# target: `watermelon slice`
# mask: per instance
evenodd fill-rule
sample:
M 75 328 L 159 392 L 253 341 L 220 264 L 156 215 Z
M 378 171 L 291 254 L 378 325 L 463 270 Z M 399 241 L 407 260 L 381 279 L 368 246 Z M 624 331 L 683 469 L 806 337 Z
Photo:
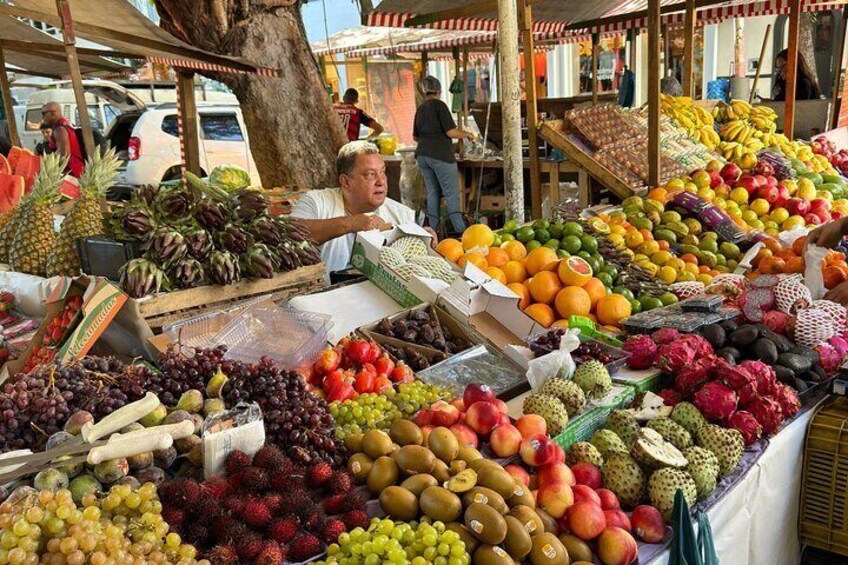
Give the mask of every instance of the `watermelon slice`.
M 26 193 L 30 192 L 35 182 L 37 176 L 40 170 L 40 166 L 41 158 L 27 149 L 23 149 L 20 154 L 15 169 L 15 174 L 25 177 Z
M 11 169 L 9 165 L 9 163 L 5 156 L 4 157 L 1 153 L 0 156 L 0 173 L 11 174 Z
M 11 172 L 15 171 L 19 157 L 23 151 L 23 149 L 19 147 L 13 146 L 10 150 L 7 157 L 9 168 Z
M 69 175 L 66 175 L 59 189 L 62 196 L 69 199 L 77 199 L 80 195 L 80 191 L 77 179 Z
M 25 180 L 23 176 L 4 173 L 0 173 L 0 212 L 5 212 L 14 208 L 20 201 L 24 194 L 25 188 Z

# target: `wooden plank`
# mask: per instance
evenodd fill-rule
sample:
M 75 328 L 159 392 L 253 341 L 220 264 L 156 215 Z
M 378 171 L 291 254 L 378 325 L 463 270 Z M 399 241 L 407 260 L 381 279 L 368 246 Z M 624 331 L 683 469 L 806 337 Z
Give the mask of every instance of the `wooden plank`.
M 592 84 L 592 105 L 597 105 L 598 101 L 598 87 L 599 83 L 598 76 L 598 61 L 599 39 L 599 33 L 592 33 L 591 46 L 592 51 L 591 60 Z
M 832 84 L 831 106 L 830 129 L 836 129 L 838 126 L 839 111 L 838 111 L 840 92 L 840 80 L 842 76 L 842 67 L 844 55 L 844 46 L 846 34 L 846 26 L 848 26 L 848 8 L 843 11 L 842 23 L 839 38 L 836 47 L 837 50 L 835 56 Z
M 67 0 L 56 0 L 57 11 L 60 19 L 60 28 L 62 32 L 65 51 L 79 116 L 80 126 L 82 130 L 85 149 L 88 155 L 94 155 L 95 148 L 90 115 L 87 110 L 87 104 L 83 87 L 78 57 L 75 46 L 74 25 Z
M 539 167 L 539 144 L 537 126 L 538 109 L 537 104 L 537 84 L 535 70 L 535 58 L 534 39 L 532 31 L 533 22 L 531 5 L 528 0 L 522 0 L 522 21 L 525 70 L 525 88 L 526 120 L 528 131 L 530 174 L 531 216 L 535 219 L 540 219 L 542 215 L 541 181 Z
M 684 40 L 684 67 L 682 79 L 682 88 L 684 96 L 695 97 L 694 70 L 694 54 L 696 10 L 695 5 L 695 0 L 686 0 L 686 9 L 684 17 L 684 26 L 683 30 Z
M 498 0 L 498 52 L 500 88 L 498 94 L 502 101 L 504 144 L 503 142 L 504 179 L 506 198 L 505 210 L 507 219 L 514 219 L 520 223 L 524 223 L 525 213 L 522 145 L 521 114 L 519 43 L 519 24 L 516 4 L 516 0 Z
M 20 146 L 20 140 L 14 110 L 14 106 L 10 90 L 10 84 L 8 78 L 4 52 L 4 45 L 0 42 L 0 93 L 2 97 L 10 137 L 10 141 L 13 146 Z
M 290 272 L 277 274 L 273 279 L 257 279 L 243 280 L 228 286 L 210 285 L 170 292 L 147 298 L 131 300 L 137 308 L 140 315 L 146 319 L 179 311 L 228 301 L 241 298 L 276 292 L 289 287 L 311 283 L 317 281 L 323 281 L 324 275 L 323 262 L 315 265 L 300 268 Z
M 648 181 L 649 188 L 659 186 L 659 180 L 661 176 L 660 163 L 660 61 L 661 56 L 660 47 L 660 38 L 657 32 L 660 28 L 660 0 L 648 0 L 649 10 L 647 27 L 650 31 L 648 41 L 649 45 L 648 62 L 649 66 L 648 75 Z
M 799 42 L 800 36 L 801 0 L 791 0 L 790 5 L 788 42 L 788 60 L 786 64 L 786 81 L 784 125 L 784 133 L 790 140 L 794 140 L 795 101 L 797 82 L 798 60 Z
M 185 164 L 186 170 L 197 175 L 201 174 L 199 139 L 199 127 L 194 85 L 194 73 L 183 70 L 176 71 L 178 85 L 177 92 L 179 99 L 179 111 L 182 115 L 183 137 L 181 141 L 184 145 L 185 151 Z
M 582 168 L 589 174 L 596 179 L 617 196 L 622 199 L 635 195 L 633 190 L 613 172 L 599 163 L 590 155 L 570 141 L 562 132 L 562 120 L 543 121 L 540 126 L 539 131 L 540 136 L 551 145 L 564 153 L 570 161 Z
M 755 97 L 757 92 L 757 88 L 766 52 L 767 45 L 771 31 L 771 24 L 768 24 L 764 34 L 760 55 L 757 66 L 753 83 L 749 97 L 749 103 L 753 103 Z

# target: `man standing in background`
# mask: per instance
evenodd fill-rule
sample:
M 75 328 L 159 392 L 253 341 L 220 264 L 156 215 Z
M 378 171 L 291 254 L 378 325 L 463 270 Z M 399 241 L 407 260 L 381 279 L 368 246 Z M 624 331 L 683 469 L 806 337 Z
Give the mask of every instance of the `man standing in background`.
M 344 92 L 342 104 L 334 105 L 334 109 L 338 113 L 347 134 L 349 141 L 355 141 L 359 139 L 360 130 L 360 126 L 363 125 L 371 129 L 371 133 L 368 137 L 369 139 L 377 137 L 384 131 L 384 127 L 361 109 L 356 106 L 359 100 L 359 93 L 355 88 L 350 88 Z

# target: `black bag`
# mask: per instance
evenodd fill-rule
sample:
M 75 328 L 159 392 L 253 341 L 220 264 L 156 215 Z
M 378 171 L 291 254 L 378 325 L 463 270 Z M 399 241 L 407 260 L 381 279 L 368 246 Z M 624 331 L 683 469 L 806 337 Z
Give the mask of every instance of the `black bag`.
M 76 127 L 72 127 L 62 126 L 72 131 L 76 138 L 82 154 L 82 160 L 86 161 L 88 157 L 83 135 L 82 128 Z M 107 140 L 100 131 L 96 129 L 92 129 L 92 134 L 95 147 L 100 150 L 101 154 L 107 150 L 109 145 Z

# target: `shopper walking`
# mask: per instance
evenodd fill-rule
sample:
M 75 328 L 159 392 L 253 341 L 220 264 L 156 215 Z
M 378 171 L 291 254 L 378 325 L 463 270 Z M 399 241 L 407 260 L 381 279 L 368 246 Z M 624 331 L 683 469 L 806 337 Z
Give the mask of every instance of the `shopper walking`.
M 358 141 L 360 133 L 360 126 L 364 125 L 372 130 L 368 137 L 369 139 L 378 137 L 384 130 L 383 126 L 357 106 L 359 99 L 359 94 L 357 90 L 353 88 L 348 88 L 343 95 L 343 103 L 334 105 L 334 109 L 342 121 L 342 124 L 348 137 L 349 141 Z
M 798 52 L 795 100 L 811 100 L 821 98 L 822 94 L 821 90 L 809 66 L 802 53 Z M 773 94 L 773 100 L 778 101 L 785 101 L 786 97 L 786 70 L 788 59 L 788 50 L 784 49 L 777 56 L 775 60 L 775 66 L 776 76 L 774 81 Z
M 75 129 L 69 120 L 63 116 L 60 105 L 54 101 L 42 105 L 42 121 L 53 130 L 53 137 L 59 154 L 69 159 L 66 171 L 74 177 L 79 178 L 84 170 L 85 162 L 83 151 Z
M 457 127 L 447 106 L 440 98 L 441 92 L 441 84 L 436 78 L 429 76 L 422 80 L 422 89 L 425 95 L 425 101 L 417 108 L 414 120 L 413 138 L 417 143 L 416 158 L 425 183 L 427 198 L 427 214 L 429 226 L 435 230 L 439 227 L 441 216 L 441 198 L 445 198 L 448 214 L 454 233 L 462 233 L 465 227 L 460 205 L 458 172 L 452 139 L 473 139 L 475 134 L 461 130 Z

